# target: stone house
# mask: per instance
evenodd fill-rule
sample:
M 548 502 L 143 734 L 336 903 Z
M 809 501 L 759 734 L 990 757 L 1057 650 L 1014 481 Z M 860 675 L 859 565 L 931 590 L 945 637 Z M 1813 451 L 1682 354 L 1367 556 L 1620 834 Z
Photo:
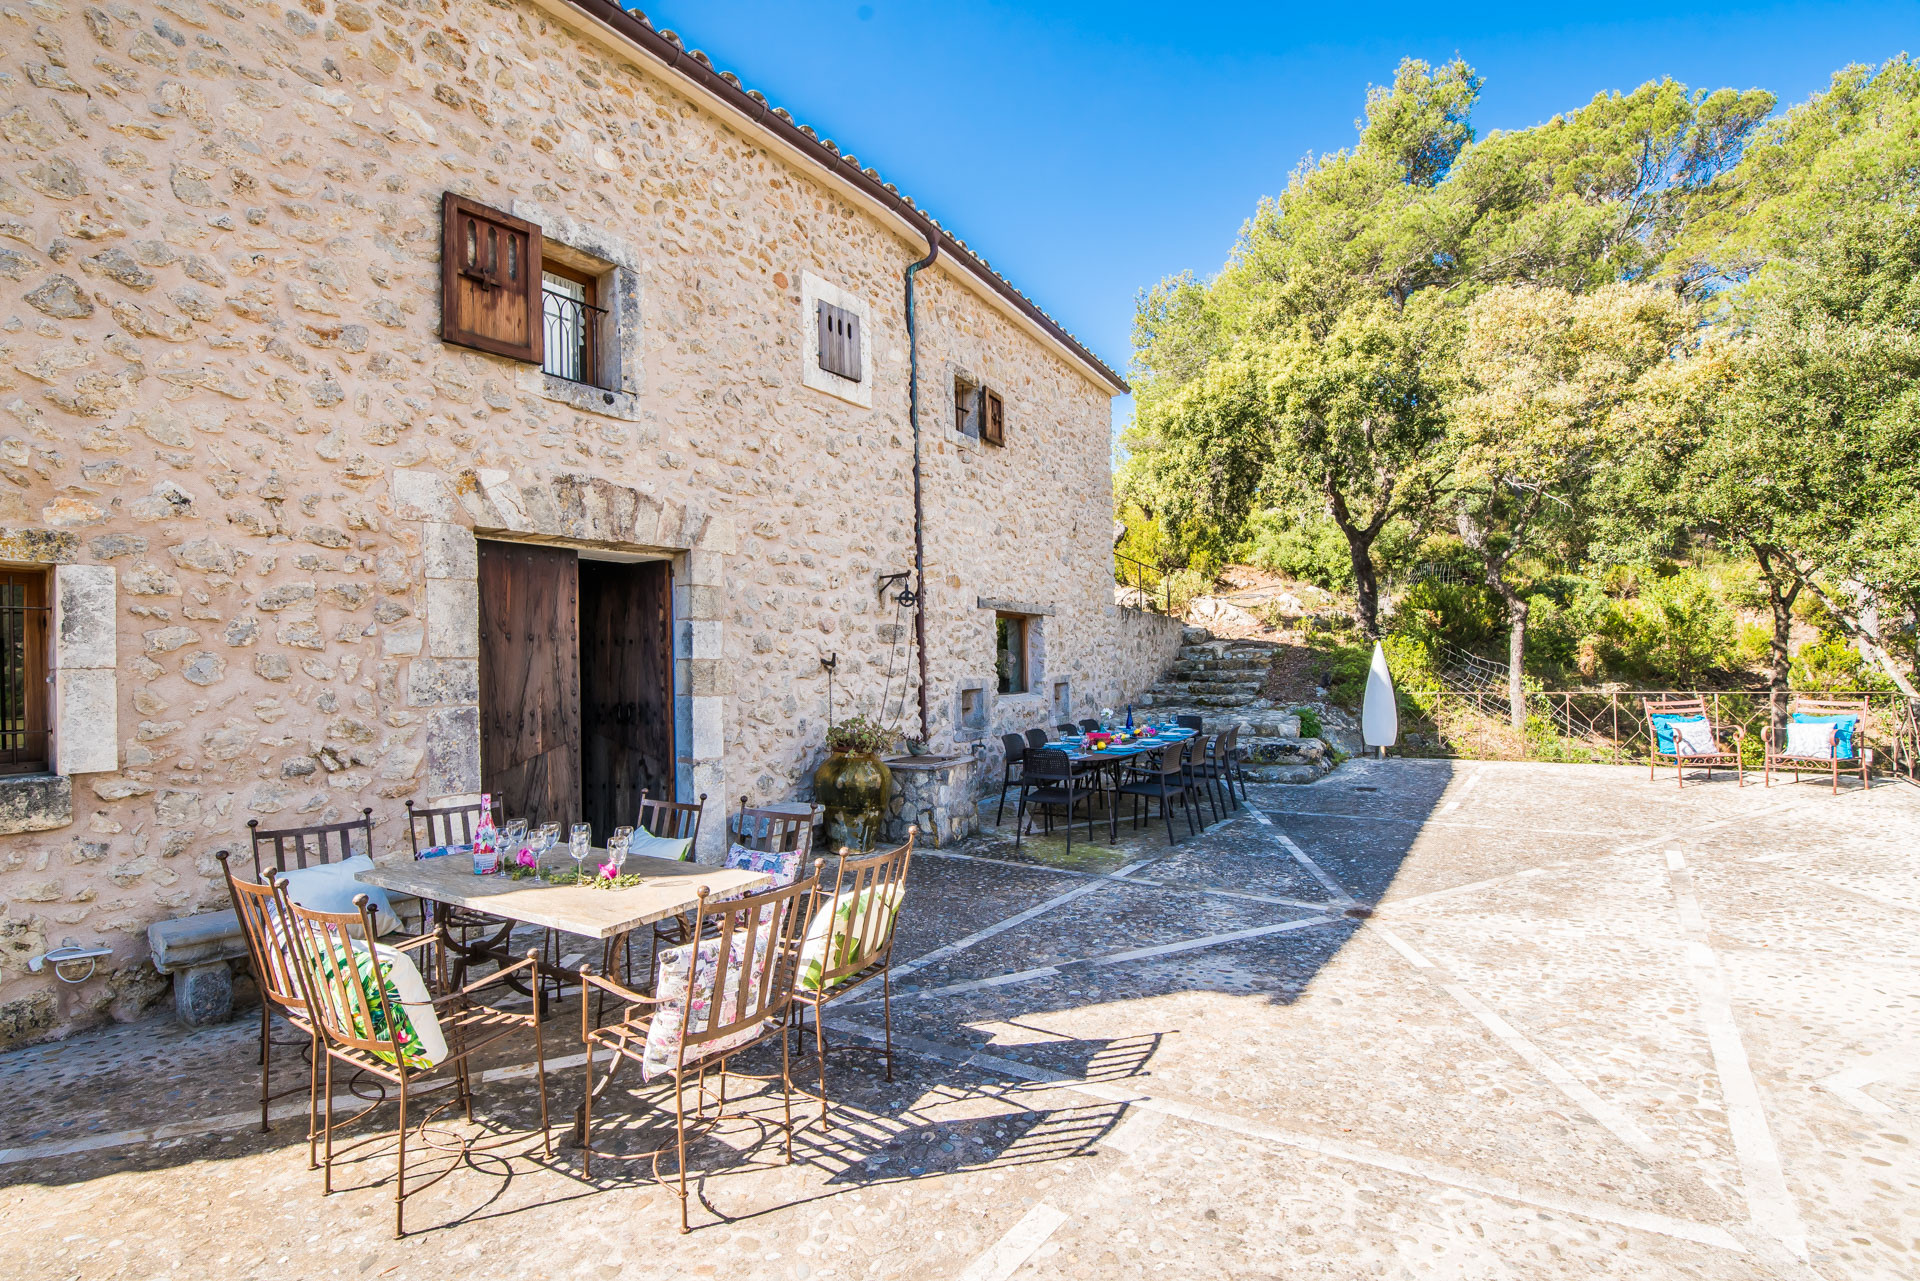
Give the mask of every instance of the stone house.
M 998 780 L 998 733 L 1085 715 L 1149 685 L 1178 647 L 1177 623 L 1113 605 L 1108 416 L 1122 379 L 891 186 L 646 19 L 600 0 L 98 0 L 33 0 L 0 13 L 0 290 L 0 653 L 0 1045 L 145 1007 L 165 989 L 146 961 L 149 923 L 227 906 L 214 851 L 246 848 L 246 821 L 280 828 L 373 814 L 380 854 L 408 850 L 403 806 L 498 793 L 539 816 L 620 814 L 640 787 L 710 800 L 700 856 L 718 857 L 724 807 L 807 797 L 827 720 L 862 712 L 919 732 L 943 755 L 987 750 L 973 778 Z M 28 964 L 65 939 L 114 949 L 82 983 Z

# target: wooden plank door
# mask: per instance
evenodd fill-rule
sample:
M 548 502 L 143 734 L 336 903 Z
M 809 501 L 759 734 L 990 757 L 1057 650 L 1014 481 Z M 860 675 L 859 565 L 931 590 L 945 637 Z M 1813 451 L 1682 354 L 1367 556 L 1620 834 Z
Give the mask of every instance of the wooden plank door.
M 641 791 L 671 799 L 675 796 L 671 623 L 671 574 L 668 562 L 617 563 L 588 561 L 580 562 L 580 663 L 582 694 L 582 789 L 585 820 L 593 825 L 596 836 L 616 826 L 636 824 Z
M 580 813 L 580 700 L 578 622 L 578 560 L 571 549 L 480 540 L 479 546 L 480 625 L 479 682 L 483 789 L 496 797 L 504 817 L 570 824 Z

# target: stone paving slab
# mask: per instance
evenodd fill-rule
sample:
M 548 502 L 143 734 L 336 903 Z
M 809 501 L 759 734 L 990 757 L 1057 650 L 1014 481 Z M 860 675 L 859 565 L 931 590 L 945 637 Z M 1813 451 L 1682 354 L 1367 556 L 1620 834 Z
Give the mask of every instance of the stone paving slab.
M 0 1057 L 11 1101 L 0 1128 L 0 1248 L 19 1277 L 419 1275 L 1011 1278 L 1098 1277 L 1908 1278 L 1920 1270 L 1920 941 L 1914 929 L 1920 790 L 1673 786 L 1630 768 L 1356 760 L 1313 786 L 1254 786 L 1252 806 L 1169 850 L 1163 829 L 1066 849 L 1058 834 L 1011 842 L 1010 825 L 915 863 L 899 948 L 908 998 L 894 1003 L 895 1080 L 883 1079 L 877 1001 L 834 1007 L 833 1125 L 821 1128 L 808 1102 L 792 1168 L 770 1138 L 779 1100 L 759 1093 L 695 1158 L 706 1200 L 682 1239 L 674 1201 L 639 1168 L 596 1160 L 591 1180 L 567 1146 L 548 1161 L 524 1141 L 534 1097 L 525 1077 L 483 1082 L 481 1118 L 519 1136 L 518 1147 L 455 1170 L 408 1208 L 419 1235 L 393 1242 L 385 1149 L 347 1167 L 335 1197 L 321 1198 L 297 1122 L 264 1136 L 221 1120 L 253 1107 L 251 1024 L 187 1033 L 163 1022 L 120 1028 Z M 628 1144 L 660 1135 L 659 1086 L 618 1091 L 605 1113 Z M 74 1134 L 108 1135 L 173 1122 L 179 1136 L 58 1154 Z M 552 1080 L 557 1118 L 570 1117 L 582 1070 L 569 1063 Z M 1379 911 L 1349 916 L 1322 876 Z M 576 1055 L 563 1009 L 550 1054 Z

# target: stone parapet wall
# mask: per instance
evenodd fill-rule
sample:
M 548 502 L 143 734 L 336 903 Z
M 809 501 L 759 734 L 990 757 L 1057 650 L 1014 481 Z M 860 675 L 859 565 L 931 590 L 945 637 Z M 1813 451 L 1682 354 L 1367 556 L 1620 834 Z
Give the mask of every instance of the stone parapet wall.
M 914 716 L 911 616 L 879 598 L 879 575 L 912 568 L 912 447 L 901 271 L 924 252 L 831 185 L 632 61 L 527 3 L 165 0 L 149 5 L 35 3 L 0 17 L 0 544 L 4 557 L 61 567 L 75 618 L 102 624 L 112 659 L 76 644 L 61 706 L 111 708 L 61 725 L 71 815 L 39 796 L 0 843 L 0 1042 L 141 1008 L 160 991 L 143 959 L 149 923 L 227 906 L 214 851 L 243 847 L 248 818 L 271 828 L 336 820 L 372 806 L 379 856 L 405 851 L 401 803 L 470 793 L 478 784 L 472 555 L 475 537 L 523 538 L 672 555 L 680 790 L 723 806 L 806 797 L 828 715 Z M 957 690 L 993 673 L 991 597 L 1046 603 L 1045 656 L 1081 709 L 1120 699 L 1158 674 L 1161 623 L 1111 606 L 1110 390 L 939 266 L 921 275 L 932 730 L 937 748 L 954 743 Z M 440 200 L 447 189 L 538 222 L 554 243 L 610 263 L 628 363 L 607 396 L 439 339 Z M 870 407 L 805 385 L 803 275 L 864 301 L 870 312 Z M 951 431 L 949 378 L 960 368 L 1006 393 L 1009 443 L 999 450 Z M 66 988 L 23 964 L 67 936 L 117 949 L 100 980 Z M 821 659 L 838 655 L 831 712 Z

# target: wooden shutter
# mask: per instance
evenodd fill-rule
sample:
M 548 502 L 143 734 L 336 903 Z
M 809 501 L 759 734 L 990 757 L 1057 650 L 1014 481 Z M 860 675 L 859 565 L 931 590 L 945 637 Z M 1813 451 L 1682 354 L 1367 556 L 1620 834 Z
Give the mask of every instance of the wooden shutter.
M 853 312 L 821 301 L 817 306 L 820 367 L 827 372 L 855 381 L 861 379 L 861 338 L 859 316 Z
M 1001 395 L 990 390 L 984 390 L 983 395 L 981 430 L 981 438 L 985 443 L 1004 446 L 1004 405 Z
M 442 336 L 444 341 L 535 364 L 543 364 L 542 283 L 542 238 L 540 229 L 531 223 L 448 192 L 443 196 L 442 297 Z

